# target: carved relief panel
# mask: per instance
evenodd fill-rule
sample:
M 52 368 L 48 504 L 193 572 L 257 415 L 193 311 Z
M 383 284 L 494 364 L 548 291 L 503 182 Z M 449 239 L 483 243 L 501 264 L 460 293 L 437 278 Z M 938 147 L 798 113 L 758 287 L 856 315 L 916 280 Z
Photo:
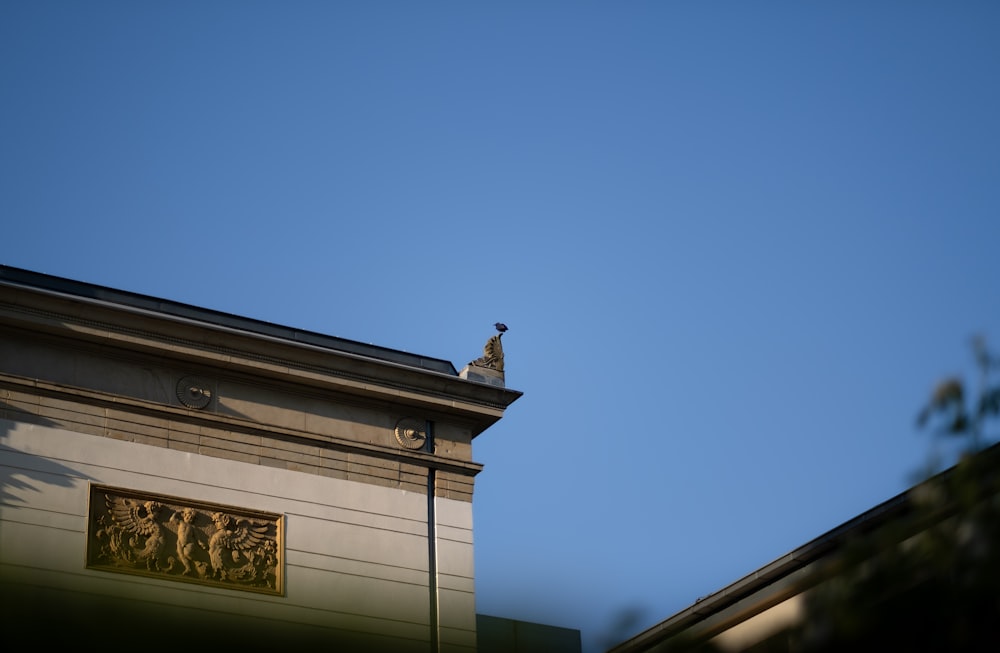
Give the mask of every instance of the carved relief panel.
M 118 488 L 93 485 L 91 489 L 88 528 L 87 566 L 94 569 L 212 585 L 220 587 L 282 595 L 283 542 L 283 519 L 281 515 Z

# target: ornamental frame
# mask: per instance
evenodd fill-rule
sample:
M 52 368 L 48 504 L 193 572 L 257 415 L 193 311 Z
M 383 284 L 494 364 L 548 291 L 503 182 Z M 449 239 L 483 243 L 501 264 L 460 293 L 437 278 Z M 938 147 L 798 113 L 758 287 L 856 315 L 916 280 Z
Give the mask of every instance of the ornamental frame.
M 131 489 L 91 484 L 89 498 L 87 552 L 86 565 L 89 569 L 275 595 L 284 595 L 284 516 L 280 514 Z

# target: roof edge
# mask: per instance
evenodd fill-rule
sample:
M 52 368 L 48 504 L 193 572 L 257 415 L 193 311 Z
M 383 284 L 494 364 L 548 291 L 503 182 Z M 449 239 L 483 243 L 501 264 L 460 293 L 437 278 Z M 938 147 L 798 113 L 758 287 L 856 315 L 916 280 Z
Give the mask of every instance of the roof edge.
M 623 653 L 634 650 L 646 650 L 650 646 L 663 641 L 721 612 L 730 606 L 814 563 L 840 548 L 857 536 L 871 533 L 897 517 L 904 516 L 911 510 L 914 493 L 955 473 L 954 465 L 917 483 L 903 491 L 839 525 L 717 591 L 699 599 L 693 604 L 609 649 L 608 653 Z M 983 449 L 975 454 L 1000 458 L 1000 442 Z
M 0 265 L 0 283 L 15 285 L 130 307 L 249 333 L 361 356 L 392 363 L 458 377 L 458 372 L 452 362 L 311 331 L 299 329 L 161 298 L 4 265 Z

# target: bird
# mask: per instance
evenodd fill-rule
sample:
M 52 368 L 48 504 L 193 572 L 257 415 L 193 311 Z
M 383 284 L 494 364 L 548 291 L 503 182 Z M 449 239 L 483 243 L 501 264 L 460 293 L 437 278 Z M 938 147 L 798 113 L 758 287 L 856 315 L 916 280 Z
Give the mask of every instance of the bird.
M 498 322 L 494 324 L 494 325 L 498 332 L 503 333 L 507 331 L 508 327 L 504 324 L 500 322 Z

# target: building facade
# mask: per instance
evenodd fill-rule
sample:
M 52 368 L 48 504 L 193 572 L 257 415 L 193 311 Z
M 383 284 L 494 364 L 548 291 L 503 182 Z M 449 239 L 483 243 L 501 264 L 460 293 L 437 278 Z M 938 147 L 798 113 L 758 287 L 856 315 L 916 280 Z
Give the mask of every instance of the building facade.
M 479 464 L 472 460 L 472 440 L 496 422 L 521 394 L 496 381 L 480 382 L 443 361 L 14 268 L 0 267 L 0 596 L 8 637 L 22 633 L 66 645 L 86 641 L 156 650 L 220 645 L 257 650 L 309 644 L 370 651 L 475 651 L 477 643 L 473 559 L 472 496 Z

